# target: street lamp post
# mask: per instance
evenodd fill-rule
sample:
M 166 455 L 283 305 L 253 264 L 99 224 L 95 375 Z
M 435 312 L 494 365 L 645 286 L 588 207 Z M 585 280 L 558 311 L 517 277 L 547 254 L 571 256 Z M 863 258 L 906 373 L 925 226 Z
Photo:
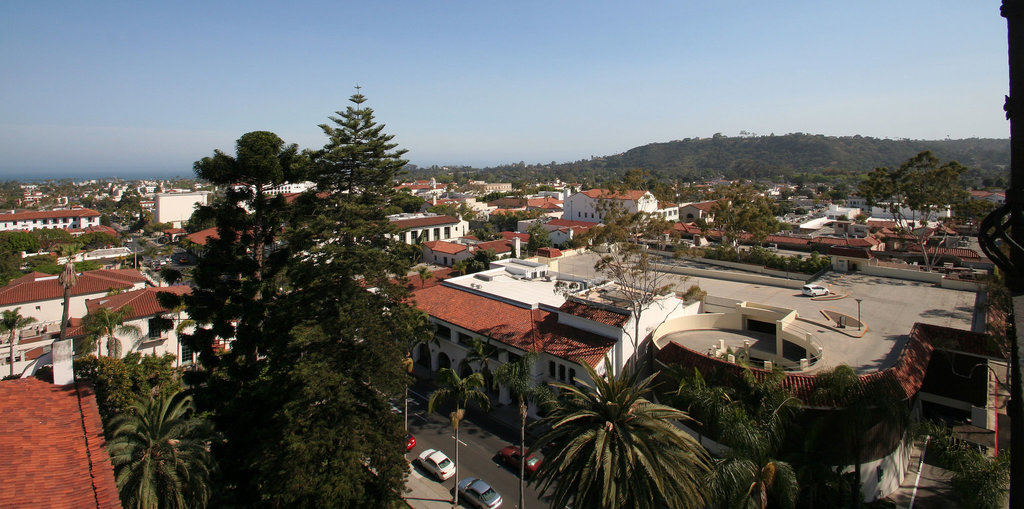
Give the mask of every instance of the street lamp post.
M 862 327 L 861 318 L 861 303 L 863 299 L 861 298 L 855 298 L 858 308 L 858 331 L 860 331 Z

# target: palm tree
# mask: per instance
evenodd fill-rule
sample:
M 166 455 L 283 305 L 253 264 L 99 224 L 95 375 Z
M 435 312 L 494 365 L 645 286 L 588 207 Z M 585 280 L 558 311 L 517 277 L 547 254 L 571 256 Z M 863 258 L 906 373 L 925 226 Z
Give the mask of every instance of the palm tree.
M 99 339 L 107 338 L 107 356 L 112 357 L 121 357 L 121 347 L 116 335 L 128 336 L 136 338 L 142 335 L 141 327 L 124 323 L 127 318 L 131 316 L 133 309 L 129 306 L 124 306 L 119 309 L 113 310 L 103 307 L 98 308 L 83 319 L 83 326 L 86 333 L 85 338 L 80 346 L 80 350 L 84 352 L 92 352 L 93 346 L 97 346 L 98 356 L 103 354 L 96 344 Z
M 14 377 L 14 365 L 16 342 L 19 338 L 19 331 L 24 328 L 38 321 L 32 317 L 24 317 L 19 314 L 20 307 L 17 307 L 12 310 L 4 310 L 0 319 L 0 332 L 9 332 L 9 349 L 10 354 L 9 358 L 10 376 Z
M 485 412 L 490 410 L 490 401 L 488 397 L 480 388 L 485 386 L 485 382 L 482 374 L 475 372 L 465 378 L 460 378 L 456 372 L 448 367 L 439 371 L 437 379 L 439 386 L 431 395 L 428 401 L 428 412 L 435 412 L 441 404 L 450 400 L 454 401 L 457 409 L 450 414 L 451 423 L 455 431 L 455 449 L 456 453 L 455 466 L 456 470 L 455 477 L 458 482 L 459 456 L 459 425 L 464 417 L 465 409 L 470 401 L 475 401 Z M 458 505 L 458 490 L 455 490 L 453 506 Z
M 426 281 L 434 276 L 433 272 L 426 265 L 422 265 L 415 270 L 420 277 L 421 283 L 421 288 L 425 287 Z
M 842 447 L 845 458 L 853 461 L 854 470 L 851 503 L 855 508 L 861 501 L 861 466 L 865 445 L 865 437 L 869 430 L 882 421 L 887 421 L 901 431 L 906 427 L 908 416 L 908 409 L 900 394 L 903 389 L 893 386 L 894 382 L 887 378 L 882 378 L 871 384 L 864 383 L 854 369 L 846 365 L 839 365 L 832 370 L 821 373 L 816 378 L 816 385 L 811 397 L 817 404 L 836 407 L 829 412 L 830 425 L 836 432 L 836 436 L 843 437 L 841 441 L 833 441 L 833 446 Z
M 67 330 L 70 318 L 70 300 L 72 288 L 77 285 L 78 279 L 73 260 L 73 255 L 78 250 L 77 246 L 70 244 L 59 246 L 59 252 L 62 256 L 66 256 L 66 261 L 62 271 L 58 279 L 59 284 L 63 287 L 63 309 L 59 341 L 63 341 L 67 339 Z
M 776 458 L 783 444 L 786 428 L 798 410 L 799 401 L 782 386 L 784 375 L 775 372 L 759 382 L 750 371 L 746 370 L 738 387 L 736 401 L 725 409 L 719 418 L 721 432 L 719 440 L 730 449 L 716 464 L 710 484 L 721 506 L 766 509 L 770 494 L 778 507 L 791 507 L 795 505 L 799 490 L 795 472 L 791 465 Z
M 534 383 L 532 374 L 534 365 L 538 357 L 537 352 L 528 352 L 523 356 L 513 362 L 506 363 L 496 369 L 495 375 L 496 381 L 501 385 L 505 386 L 517 400 L 519 407 L 520 425 L 520 440 L 519 447 L 524 460 L 520 462 L 519 475 L 519 508 L 524 509 L 525 460 L 527 453 L 525 446 L 525 433 L 529 401 L 540 402 L 550 401 L 553 396 L 545 387 Z
M 542 491 L 552 496 L 552 507 L 563 507 L 571 503 L 575 507 L 618 509 L 623 508 L 651 509 L 665 505 L 675 508 L 705 507 L 704 477 L 708 470 L 708 454 L 693 438 L 676 426 L 674 421 L 691 420 L 685 412 L 648 401 L 644 396 L 651 391 L 652 375 L 642 380 L 634 373 L 628 372 L 618 377 L 603 377 L 585 365 L 594 385 L 579 387 L 562 384 L 552 384 L 560 391 L 550 413 L 541 421 L 552 428 L 535 443 L 534 449 L 550 446 L 554 452 L 548 454 L 533 482 L 541 484 Z M 605 373 L 612 373 L 611 362 L 606 358 L 604 363 Z
M 492 387 L 493 375 L 490 366 L 493 361 L 493 356 L 497 354 L 497 349 L 489 343 L 489 339 L 485 341 L 478 337 L 471 337 L 468 341 L 468 351 L 465 358 L 461 361 L 459 365 L 463 372 L 467 370 L 479 372 L 483 375 L 487 388 Z
M 208 446 L 213 434 L 207 422 L 189 417 L 194 411 L 192 398 L 180 392 L 170 395 L 161 395 L 156 398 L 141 397 L 126 411 L 117 416 L 111 423 L 112 433 L 108 448 L 122 502 L 127 507 L 143 509 L 164 508 L 206 507 L 210 493 L 210 474 L 215 467 Z

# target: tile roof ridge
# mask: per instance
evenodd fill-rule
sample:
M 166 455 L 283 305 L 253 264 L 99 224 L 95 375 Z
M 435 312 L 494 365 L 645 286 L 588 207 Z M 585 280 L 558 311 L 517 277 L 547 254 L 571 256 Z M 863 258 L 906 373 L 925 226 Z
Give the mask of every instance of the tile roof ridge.
M 94 469 L 94 461 L 89 439 L 88 424 L 87 426 L 82 400 L 82 392 L 83 388 L 77 379 L 74 384 L 77 404 L 79 413 L 78 417 L 80 421 L 82 434 L 85 444 L 85 453 L 87 459 L 93 498 L 97 508 L 101 507 L 99 499 L 98 487 L 96 483 L 96 473 Z

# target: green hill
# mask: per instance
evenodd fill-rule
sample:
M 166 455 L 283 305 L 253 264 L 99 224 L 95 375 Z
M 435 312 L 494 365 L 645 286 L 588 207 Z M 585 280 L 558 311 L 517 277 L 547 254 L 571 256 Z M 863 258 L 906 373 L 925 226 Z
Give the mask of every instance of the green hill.
M 881 139 L 859 136 L 837 137 L 795 133 L 777 136 L 730 137 L 717 134 L 709 138 L 696 138 L 649 144 L 631 149 L 623 153 L 566 163 L 527 165 L 522 163 L 482 169 L 464 169 L 488 180 L 537 181 L 556 177 L 566 181 L 594 182 L 614 178 L 633 168 L 642 168 L 662 179 L 689 179 L 722 176 L 729 178 L 779 178 L 799 173 L 828 174 L 864 173 L 880 166 L 896 166 L 923 150 L 931 150 L 942 160 L 955 160 L 971 168 L 971 177 L 983 177 L 1004 174 L 1009 164 L 1009 139 L 978 139 L 938 140 Z

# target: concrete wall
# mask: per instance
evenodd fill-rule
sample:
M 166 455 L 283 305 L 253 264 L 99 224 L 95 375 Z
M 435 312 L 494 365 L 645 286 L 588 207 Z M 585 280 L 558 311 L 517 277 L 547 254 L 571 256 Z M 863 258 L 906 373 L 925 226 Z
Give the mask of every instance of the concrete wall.
M 916 270 L 899 269 L 886 267 L 874 266 L 865 264 L 859 267 L 859 272 L 865 274 L 877 276 L 909 280 L 939 284 L 944 276 L 940 272 L 927 272 Z
M 669 265 L 655 264 L 656 270 L 671 273 L 725 280 L 735 281 L 753 284 L 776 286 L 786 288 L 799 289 L 805 284 L 803 280 L 792 280 L 773 277 L 756 274 L 702 269 Z
M 694 258 L 684 257 L 684 259 L 706 264 L 730 268 L 750 272 L 769 275 L 771 276 L 790 279 L 798 279 L 804 281 L 811 275 L 798 272 L 783 271 L 762 266 L 722 260 L 718 260 L 703 258 Z

